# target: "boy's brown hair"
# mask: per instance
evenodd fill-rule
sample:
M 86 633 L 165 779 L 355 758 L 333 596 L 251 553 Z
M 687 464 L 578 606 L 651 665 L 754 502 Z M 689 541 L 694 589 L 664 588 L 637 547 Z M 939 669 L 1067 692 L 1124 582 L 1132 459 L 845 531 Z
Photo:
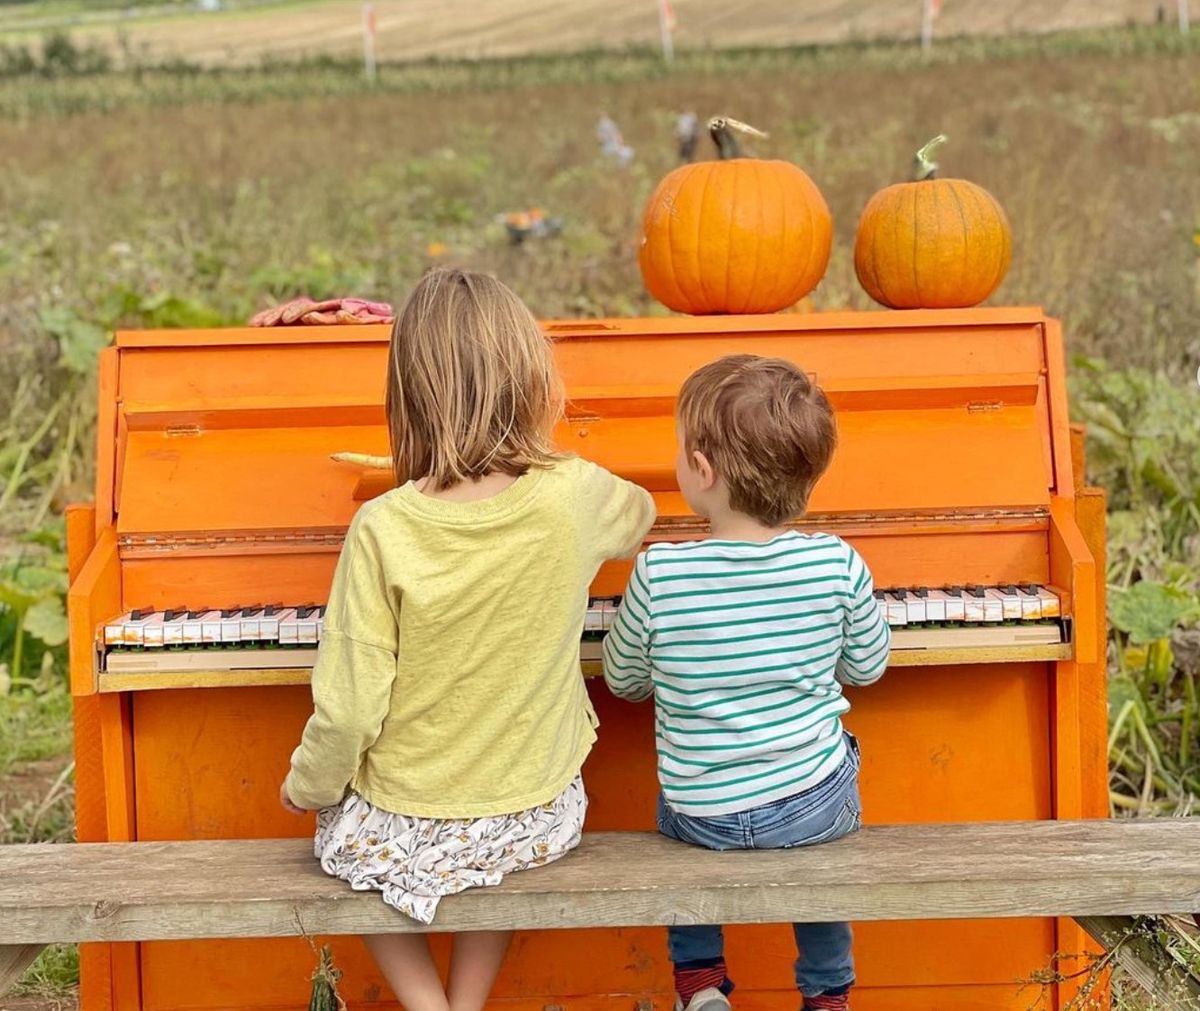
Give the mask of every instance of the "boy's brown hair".
M 695 450 L 703 453 L 728 488 L 731 507 L 773 527 L 804 512 L 812 487 L 828 466 L 837 442 L 833 410 L 822 390 L 799 368 L 783 359 L 743 354 L 727 356 L 699 369 L 686 380 L 680 392 L 677 413 L 689 457 Z
M 563 392 L 549 340 L 528 308 L 507 286 L 489 275 L 445 267 L 428 272 L 416 286 L 394 323 L 389 354 L 386 408 L 395 474 L 398 483 L 424 478 L 437 490 L 494 472 L 516 476 L 559 459 L 551 443 L 552 427 L 562 413 Z

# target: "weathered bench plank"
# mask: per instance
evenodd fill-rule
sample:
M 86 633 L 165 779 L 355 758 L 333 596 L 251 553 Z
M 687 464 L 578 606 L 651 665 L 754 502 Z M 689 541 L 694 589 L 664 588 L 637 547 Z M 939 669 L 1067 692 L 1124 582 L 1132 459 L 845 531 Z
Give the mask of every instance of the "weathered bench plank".
M 1200 908 L 1200 819 L 1133 822 L 1041 822 L 967 825 L 871 827 L 840 842 L 803 850 L 714 853 L 643 833 L 588 834 L 577 851 L 549 867 L 510 876 L 501 887 L 467 892 L 442 904 L 435 929 L 454 931 L 496 928 L 533 929 L 667 924 L 1097 915 L 1185 912 Z M 307 839 L 0 847 L 0 919 L 8 945 L 65 941 L 181 939 L 291 935 L 410 931 L 424 929 L 385 906 L 374 892 L 357 893 L 319 871 Z

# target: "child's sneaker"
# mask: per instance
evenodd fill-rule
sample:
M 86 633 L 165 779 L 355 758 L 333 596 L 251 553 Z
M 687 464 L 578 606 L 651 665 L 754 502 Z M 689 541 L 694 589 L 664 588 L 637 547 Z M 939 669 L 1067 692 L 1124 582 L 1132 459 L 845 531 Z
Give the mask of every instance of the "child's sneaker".
M 839 994 L 824 994 L 812 997 L 805 997 L 802 1011 L 849 1011 L 849 995 L 847 991 Z
M 731 1011 L 731 1004 L 726 995 L 719 989 L 715 987 L 709 987 L 696 992 L 685 1007 L 680 996 L 676 994 L 675 1011 Z

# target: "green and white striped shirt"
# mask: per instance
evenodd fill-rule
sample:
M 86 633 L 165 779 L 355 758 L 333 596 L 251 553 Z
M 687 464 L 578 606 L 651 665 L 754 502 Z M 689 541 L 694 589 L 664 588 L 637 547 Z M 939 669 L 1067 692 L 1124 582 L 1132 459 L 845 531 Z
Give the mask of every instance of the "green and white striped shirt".
M 846 756 L 840 717 L 850 708 L 841 685 L 867 685 L 881 677 L 888 659 L 890 631 L 874 596 L 871 576 L 859 554 L 837 536 L 787 532 L 765 543 L 712 540 L 653 546 L 640 554 L 603 651 L 605 681 L 616 695 L 636 702 L 655 694 L 659 780 L 667 803 L 678 813 L 701 816 L 735 813 L 767 804 L 813 787 L 833 773 Z

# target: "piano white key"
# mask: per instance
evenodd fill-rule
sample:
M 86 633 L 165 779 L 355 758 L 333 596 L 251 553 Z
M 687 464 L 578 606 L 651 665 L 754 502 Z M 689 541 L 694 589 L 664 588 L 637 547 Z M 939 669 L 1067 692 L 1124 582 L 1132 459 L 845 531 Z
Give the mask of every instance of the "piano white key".
M 1025 621 L 1033 621 L 1040 620 L 1041 614 L 1041 600 L 1038 594 L 1038 587 L 1030 585 L 1018 585 L 1017 592 L 1021 602 L 1021 618 Z
M 239 641 L 248 645 L 255 644 L 261 640 L 261 634 L 262 608 L 245 608 L 240 612 L 239 621 Z
M 961 623 L 966 621 L 966 608 L 965 591 L 960 587 L 944 589 L 946 612 L 946 621 L 952 623 Z
M 200 608 L 198 609 L 189 609 L 184 618 L 181 632 L 182 644 L 186 647 L 198 647 L 203 645 L 202 619 L 208 613 L 206 609 Z
M 589 604 L 585 613 L 584 632 L 600 632 L 605 628 L 603 619 L 604 613 L 603 601 L 598 599 L 589 600 Z
M 208 610 L 200 618 L 202 645 L 217 645 L 221 643 L 222 614 L 220 610 Z
M 183 626 L 187 611 L 176 607 L 164 613 L 163 618 L 163 644 L 167 647 L 183 645 Z
M 293 607 L 281 609 L 278 616 L 278 640 L 281 646 L 299 646 L 299 624 L 297 616 L 297 609 Z
M 279 621 L 282 610 L 279 606 L 268 606 L 263 609 L 259 624 L 260 639 L 264 642 L 271 643 L 278 643 L 280 631 Z
M 1061 603 L 1058 595 L 1044 587 L 1038 586 L 1037 591 L 1041 605 L 1040 616 L 1043 620 L 1061 617 Z
M 984 622 L 994 622 L 998 623 L 1004 621 L 1004 598 L 1002 593 L 995 588 L 988 587 L 985 591 L 983 602 L 984 608 Z
M 115 647 L 119 647 L 124 644 L 123 636 L 124 634 L 124 624 L 129 618 L 129 614 L 122 614 L 105 625 L 103 632 L 104 645 L 110 648 Z
M 906 590 L 904 600 L 906 611 L 906 624 L 924 624 L 927 620 L 926 598 L 913 590 Z
M 318 644 L 323 636 L 324 626 L 324 619 L 326 611 L 326 606 L 321 606 L 318 611 L 317 616 L 316 632 Z
M 965 608 L 965 621 L 970 622 L 982 623 L 985 619 L 985 608 L 986 592 L 979 588 L 964 588 L 963 597 Z
M 889 626 L 904 626 L 907 622 L 907 608 L 903 600 L 890 591 L 882 591 L 882 606 L 884 607 L 886 620 Z
M 220 611 L 220 643 L 225 644 L 235 644 L 241 641 L 241 608 L 233 608 Z
M 163 612 L 155 612 L 147 615 L 141 623 L 142 629 L 143 646 L 147 648 L 161 648 L 164 644 Z
M 128 647 L 141 647 L 145 646 L 144 629 L 147 619 L 154 612 L 148 609 L 135 609 L 121 619 L 122 628 L 121 635 L 121 645 Z
M 297 609 L 297 632 L 299 645 L 315 645 L 318 641 L 318 627 L 319 615 L 316 607 L 309 605 Z
M 925 600 L 926 614 L 926 621 L 933 623 L 944 623 L 947 619 L 947 607 L 948 595 L 942 590 L 930 589 Z
M 1023 616 L 1023 608 L 1021 596 L 1014 585 L 1006 585 L 988 591 L 1000 595 L 1003 620 L 1008 621 L 1021 621 Z
M 620 603 L 620 597 L 609 598 L 604 601 L 602 614 L 603 628 L 605 632 L 609 631 L 615 622 Z

